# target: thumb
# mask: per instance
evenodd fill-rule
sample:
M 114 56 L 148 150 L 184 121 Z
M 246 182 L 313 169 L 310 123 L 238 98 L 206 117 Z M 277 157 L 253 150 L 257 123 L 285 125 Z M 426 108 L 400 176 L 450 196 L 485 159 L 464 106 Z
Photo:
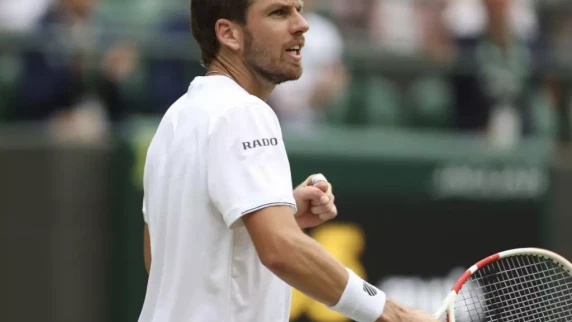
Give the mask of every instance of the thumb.
M 327 204 L 329 201 L 329 197 L 319 188 L 315 186 L 308 186 L 303 188 L 302 189 L 301 193 L 302 191 L 301 198 L 307 201 L 312 201 L 316 203 Z

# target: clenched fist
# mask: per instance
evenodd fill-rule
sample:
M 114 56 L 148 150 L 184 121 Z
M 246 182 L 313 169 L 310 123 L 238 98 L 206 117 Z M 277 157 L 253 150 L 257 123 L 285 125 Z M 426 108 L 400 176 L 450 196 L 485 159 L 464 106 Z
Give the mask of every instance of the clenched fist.
M 332 191 L 332 185 L 327 181 L 323 175 L 319 174 L 315 174 L 310 176 L 294 190 L 294 197 L 296 201 L 298 211 L 295 215 L 296 220 L 300 228 L 304 229 L 314 227 L 324 222 L 332 219 L 336 217 L 338 213 L 334 202 L 335 198 Z

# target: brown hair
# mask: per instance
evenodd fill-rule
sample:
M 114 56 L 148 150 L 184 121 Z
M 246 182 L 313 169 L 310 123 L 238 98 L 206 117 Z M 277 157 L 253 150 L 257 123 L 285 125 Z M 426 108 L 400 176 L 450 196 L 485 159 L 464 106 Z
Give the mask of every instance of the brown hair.
M 226 19 L 243 25 L 246 24 L 247 12 L 253 0 L 191 0 L 191 31 L 201 50 L 201 63 L 207 68 L 216 57 L 220 48 L 220 44 L 215 31 L 215 24 L 220 19 Z

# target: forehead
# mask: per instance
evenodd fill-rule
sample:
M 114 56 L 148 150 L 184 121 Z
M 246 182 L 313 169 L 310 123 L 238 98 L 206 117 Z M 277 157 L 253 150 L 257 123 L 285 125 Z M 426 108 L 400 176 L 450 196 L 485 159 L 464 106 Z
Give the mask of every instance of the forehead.
M 303 0 L 252 0 L 252 2 L 251 7 L 255 7 L 259 9 L 263 9 L 271 7 L 280 6 L 286 6 L 297 7 L 302 6 L 304 5 Z

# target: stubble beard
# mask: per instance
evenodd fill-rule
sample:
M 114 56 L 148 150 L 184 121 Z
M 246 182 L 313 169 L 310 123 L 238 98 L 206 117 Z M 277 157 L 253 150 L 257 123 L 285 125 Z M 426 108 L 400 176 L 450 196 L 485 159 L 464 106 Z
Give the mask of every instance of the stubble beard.
M 267 82 L 276 85 L 289 81 L 297 80 L 301 77 L 302 71 L 302 67 L 280 68 L 283 63 L 272 58 L 271 52 L 266 48 L 255 41 L 251 33 L 248 30 L 245 34 L 245 52 L 244 54 L 247 67 L 252 70 Z

